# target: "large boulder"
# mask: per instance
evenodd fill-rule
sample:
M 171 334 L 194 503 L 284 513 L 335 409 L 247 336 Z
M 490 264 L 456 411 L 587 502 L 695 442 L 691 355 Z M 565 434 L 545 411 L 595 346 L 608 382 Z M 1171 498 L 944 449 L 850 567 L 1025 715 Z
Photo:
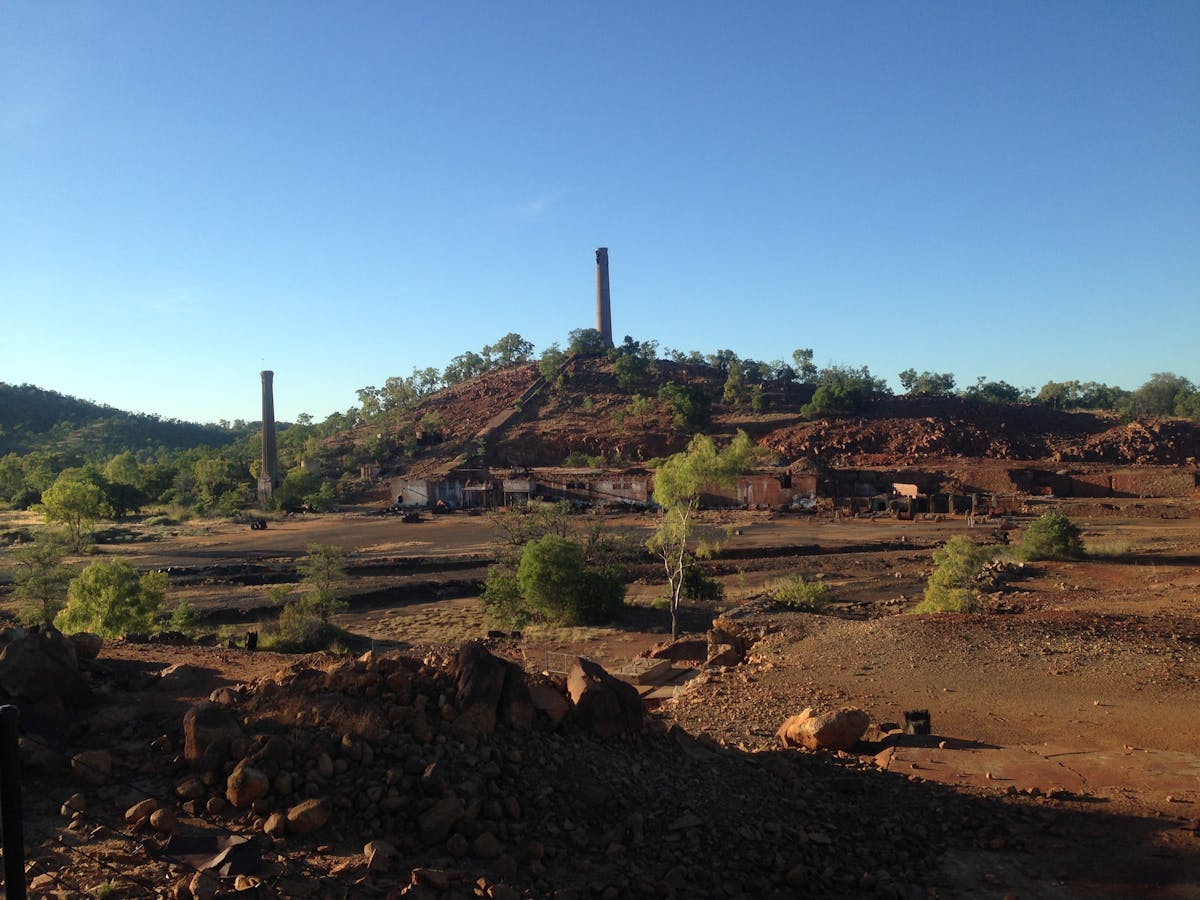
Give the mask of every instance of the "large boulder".
M 209 701 L 204 701 L 193 706 L 185 713 L 183 721 L 185 759 L 194 770 L 213 771 L 220 769 L 228 756 L 232 741 L 244 735 L 236 717 L 229 708 Z
M 455 666 L 458 714 L 454 722 L 454 731 L 461 736 L 478 736 L 494 733 L 498 720 L 517 728 L 528 727 L 534 716 L 534 710 L 521 668 L 514 663 L 496 657 L 478 642 L 465 642 L 460 645 Z
M 811 750 L 849 750 L 860 740 L 870 723 L 868 713 L 853 707 L 844 707 L 831 712 L 814 715 L 811 708 L 805 709 L 800 715 L 789 717 L 776 733 L 785 748 L 802 747 Z
M 306 800 L 290 808 L 286 815 L 287 828 L 291 833 L 302 836 L 310 835 L 324 826 L 331 817 L 333 808 L 331 801 L 326 797 Z
M 47 625 L 29 630 L 12 627 L 0 630 L 0 695 L 10 700 L 40 701 L 57 698 L 65 702 L 75 702 L 88 699 L 91 695 L 90 689 L 79 671 L 76 649 L 73 642 L 52 626 Z
M 601 738 L 640 732 L 643 724 L 644 708 L 637 690 L 630 684 L 614 677 L 596 663 L 583 657 L 577 657 L 573 663 L 567 679 L 568 694 L 575 705 L 576 721 Z

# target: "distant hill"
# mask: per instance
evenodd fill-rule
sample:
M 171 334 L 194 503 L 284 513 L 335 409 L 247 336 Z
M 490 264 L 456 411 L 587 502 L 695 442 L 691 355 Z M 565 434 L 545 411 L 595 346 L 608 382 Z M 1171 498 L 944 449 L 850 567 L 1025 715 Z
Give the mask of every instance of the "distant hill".
M 1112 411 L 1060 411 L 1035 402 L 995 402 L 956 396 L 897 396 L 878 399 L 852 414 L 807 417 L 801 409 L 813 396 L 813 385 L 763 382 L 759 404 L 729 401 L 725 394 L 725 373 L 715 366 L 657 360 L 632 386 L 619 386 L 611 359 L 593 354 L 572 359 L 563 368 L 556 387 L 543 381 L 535 364 L 504 367 L 434 393 L 403 414 L 357 426 L 330 439 L 330 446 L 371 445 L 386 473 L 423 477 L 443 474 L 455 465 L 530 466 L 582 465 L 633 466 L 682 450 L 697 430 L 725 439 L 741 429 L 784 464 L 802 460 L 841 466 L 903 466 L 957 458 L 1119 465 L 1195 465 L 1200 455 L 1200 424 L 1175 417 L 1124 422 Z M 670 383 L 687 388 L 707 411 L 705 420 L 694 425 L 675 422 L 673 406 L 658 393 Z M 413 446 L 411 437 L 425 420 L 436 419 L 436 438 Z M 632 402 L 635 393 L 647 400 L 639 406 Z
M 255 429 L 258 425 L 230 428 L 165 419 L 152 415 L 131 413 L 25 384 L 15 386 L 0 381 L 0 455 L 15 453 L 20 455 L 39 450 L 77 458 L 82 461 L 106 459 L 125 450 L 156 449 L 160 447 L 171 450 L 207 445 L 217 447 L 229 444 Z

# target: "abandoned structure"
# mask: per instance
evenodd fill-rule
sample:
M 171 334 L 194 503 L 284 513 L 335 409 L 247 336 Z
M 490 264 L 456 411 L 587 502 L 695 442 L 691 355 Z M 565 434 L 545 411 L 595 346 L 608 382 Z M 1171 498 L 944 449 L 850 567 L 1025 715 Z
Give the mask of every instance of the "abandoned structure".
M 613 346 L 609 281 L 608 248 L 596 248 L 596 329 L 599 333 L 606 346 Z
M 262 391 L 262 450 L 261 467 L 257 487 L 258 498 L 260 505 L 268 504 L 280 483 L 276 437 L 276 428 L 273 405 L 273 371 L 264 369 L 261 373 Z

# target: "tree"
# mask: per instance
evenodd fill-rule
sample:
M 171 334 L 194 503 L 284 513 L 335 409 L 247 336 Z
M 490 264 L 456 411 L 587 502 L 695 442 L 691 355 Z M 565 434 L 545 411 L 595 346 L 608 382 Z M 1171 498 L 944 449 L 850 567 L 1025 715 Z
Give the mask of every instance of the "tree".
M 82 549 L 93 525 L 110 511 L 105 504 L 103 491 L 93 483 L 79 479 L 78 474 L 65 470 L 42 495 L 42 513 L 47 522 L 62 524 L 67 530 L 70 548 L 77 550 Z
M 1023 536 L 1020 553 L 1023 558 L 1030 561 L 1045 560 L 1062 560 L 1077 559 L 1083 556 L 1084 551 L 1081 529 L 1066 516 L 1059 513 L 1047 513 L 1029 524 Z
M 951 373 L 937 373 L 925 371 L 918 374 L 914 369 L 910 368 L 902 372 L 898 376 L 902 386 L 909 395 L 916 395 L 943 396 L 952 393 L 955 383 L 955 376 Z
M 599 331 L 593 328 L 575 329 L 568 333 L 568 353 L 578 355 L 592 355 L 605 353 L 608 349 L 608 345 Z
M 564 375 L 560 370 L 568 357 L 562 352 L 557 343 L 553 343 L 542 352 L 538 365 L 540 375 L 555 391 L 562 390 Z
M 496 343 L 483 348 L 483 357 L 489 361 L 489 368 L 497 368 L 512 365 L 526 363 L 532 361 L 534 345 L 516 333 L 510 332 L 499 339 Z
M 611 621 L 622 608 L 625 590 L 618 571 L 611 567 L 589 566 L 585 547 L 578 542 L 549 533 L 539 540 L 528 542 L 523 549 L 516 576 L 517 583 L 525 611 L 536 619 L 562 625 L 600 624 Z
M 14 594 L 21 603 L 19 614 L 21 620 L 28 625 L 51 623 L 64 604 L 68 586 L 73 574 L 72 569 L 62 564 L 67 550 L 65 543 L 53 533 L 40 532 L 34 541 L 15 550 L 12 555 L 16 565 L 14 576 L 15 585 Z
M 961 536 L 957 536 L 950 539 L 932 555 L 936 568 L 928 579 L 923 601 L 912 609 L 912 613 L 953 612 L 965 613 L 978 611 L 981 605 L 982 583 L 984 567 L 992 558 L 992 551 Z
M 696 557 L 690 548 L 696 532 L 695 517 L 705 488 L 732 484 L 739 475 L 749 470 L 754 453 L 753 445 L 745 433 L 740 430 L 731 444 L 719 452 L 712 439 L 704 435 L 694 437 L 685 451 L 673 455 L 656 471 L 654 481 L 654 500 L 662 508 L 662 517 L 647 546 L 663 563 L 668 583 L 673 639 L 678 638 L 678 610 L 683 594 L 685 578 Z
M 157 571 L 141 574 L 123 558 L 94 562 L 81 572 L 69 585 L 67 606 L 55 616 L 55 626 L 65 633 L 89 631 L 107 638 L 116 638 L 132 633 L 149 631 L 153 627 L 164 597 L 167 583 L 167 573 Z
M 710 401 L 699 387 L 681 385 L 675 382 L 668 382 L 660 386 L 657 395 L 659 400 L 667 404 L 671 412 L 673 427 L 682 432 L 697 432 L 706 427 L 711 422 Z
M 313 543 L 306 546 L 307 555 L 298 566 L 303 592 L 303 601 L 309 610 L 317 614 L 323 623 L 327 623 L 331 615 L 346 608 L 341 598 L 348 582 L 345 552 L 336 546 Z
M 819 371 L 813 361 L 814 351 L 810 348 L 799 348 L 793 351 L 792 357 L 795 364 L 794 377 L 800 384 L 816 384 Z
M 1023 390 L 1003 381 L 987 381 L 985 376 L 979 376 L 975 385 L 969 387 L 962 392 L 963 396 L 969 399 L 990 402 L 1017 403 L 1030 394 L 1032 390 Z
M 442 378 L 444 383 L 449 386 L 474 378 L 486 371 L 488 367 L 487 361 L 477 353 L 468 351 L 453 358 L 443 371 Z
M 1182 400 L 1186 406 L 1188 397 L 1197 391 L 1189 380 L 1173 373 L 1153 373 L 1151 378 L 1133 392 L 1134 409 L 1138 415 L 1168 416 L 1177 414 L 1177 408 Z
M 801 408 L 801 414 L 808 417 L 820 415 L 852 413 L 860 409 L 868 402 L 890 393 L 884 380 L 872 377 L 867 366 L 856 369 L 842 366 L 831 366 L 821 370 L 818 379 L 819 385 L 811 400 Z

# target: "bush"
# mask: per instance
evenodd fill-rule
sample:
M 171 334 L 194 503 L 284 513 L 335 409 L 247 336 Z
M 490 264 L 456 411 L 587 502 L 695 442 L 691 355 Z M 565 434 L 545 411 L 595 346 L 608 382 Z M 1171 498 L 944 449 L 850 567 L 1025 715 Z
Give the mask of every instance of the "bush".
M 587 564 L 584 547 L 574 541 L 551 534 L 525 545 L 517 571 L 516 578 L 525 610 L 534 618 L 560 625 L 601 624 L 613 620 L 623 606 L 624 586 L 618 574 L 609 567 L 594 567 Z
M 266 648 L 282 652 L 313 652 L 325 649 L 345 636 L 345 631 L 330 624 L 322 617 L 321 613 L 308 598 L 303 598 L 287 604 L 281 612 L 278 623 L 278 635 L 268 642 Z
M 1081 529 L 1066 516 L 1059 513 L 1049 513 L 1040 517 L 1028 526 L 1024 534 L 1019 553 L 1027 561 L 1080 559 L 1084 553 Z
M 791 608 L 808 612 L 821 612 L 833 599 L 833 591 L 822 581 L 809 581 L 799 574 L 778 581 L 772 589 L 771 595 L 774 600 Z
M 923 601 L 913 608 L 912 613 L 956 612 L 961 613 L 980 611 L 983 568 L 992 558 L 992 550 L 962 537 L 952 537 L 945 545 L 934 552 L 933 557 L 936 568 L 928 580 Z
M 89 631 L 107 638 L 118 638 L 126 634 L 149 631 L 154 627 L 165 592 L 168 576 L 163 572 L 151 572 L 141 575 L 126 560 L 115 558 L 109 561 L 99 561 L 91 564 L 72 581 L 68 589 L 68 604 L 55 618 L 55 626 L 65 633 Z
M 196 628 L 196 617 L 186 598 L 181 598 L 178 603 L 169 621 L 169 629 L 188 635 L 192 635 Z
M 715 579 L 705 574 L 699 565 L 694 561 L 684 570 L 681 595 L 685 599 L 696 602 L 722 602 L 725 594 L 723 585 Z
M 498 622 L 519 628 L 528 623 L 529 615 L 523 608 L 520 588 L 515 573 L 507 566 L 495 565 L 489 568 L 485 583 L 482 599 L 487 614 Z

